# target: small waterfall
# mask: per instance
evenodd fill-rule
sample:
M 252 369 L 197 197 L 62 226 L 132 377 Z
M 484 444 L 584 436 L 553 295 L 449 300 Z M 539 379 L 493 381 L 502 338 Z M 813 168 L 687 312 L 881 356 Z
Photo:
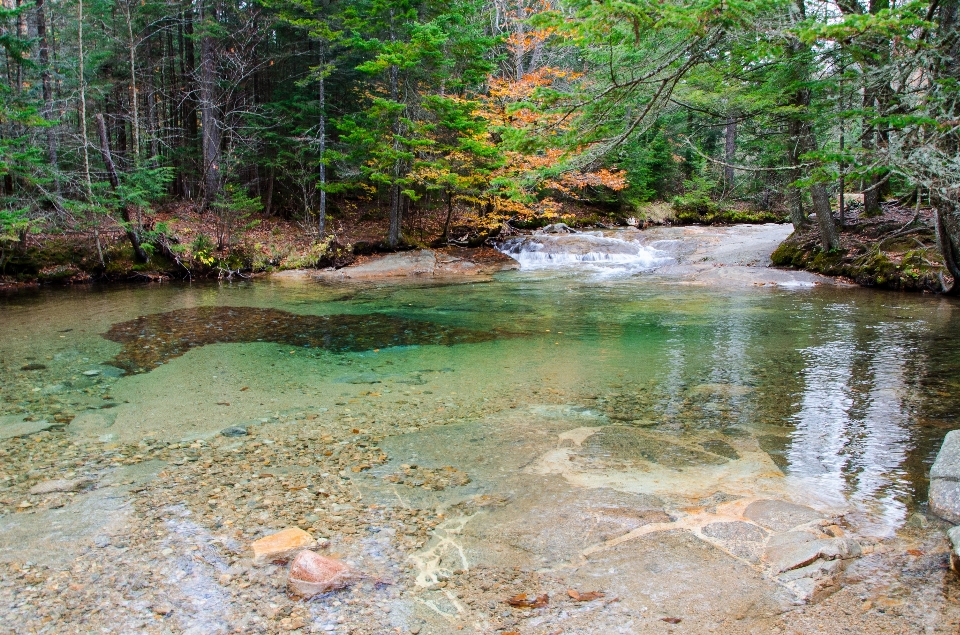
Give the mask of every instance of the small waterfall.
M 652 270 L 673 260 L 667 252 L 635 242 L 607 236 L 597 233 L 552 234 L 540 233 L 507 239 L 496 247 L 503 253 L 518 261 L 522 270 L 573 268 L 587 268 L 629 273 Z

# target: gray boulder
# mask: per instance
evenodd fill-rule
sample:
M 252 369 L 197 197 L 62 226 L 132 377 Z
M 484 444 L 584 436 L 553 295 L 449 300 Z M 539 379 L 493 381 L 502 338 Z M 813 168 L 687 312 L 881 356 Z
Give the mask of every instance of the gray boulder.
M 954 572 L 960 573 L 960 526 L 950 528 L 947 533 L 951 543 L 950 564 Z
M 929 497 L 930 510 L 938 516 L 954 524 L 960 524 L 960 430 L 954 430 L 947 434 L 931 470 L 930 478 Z

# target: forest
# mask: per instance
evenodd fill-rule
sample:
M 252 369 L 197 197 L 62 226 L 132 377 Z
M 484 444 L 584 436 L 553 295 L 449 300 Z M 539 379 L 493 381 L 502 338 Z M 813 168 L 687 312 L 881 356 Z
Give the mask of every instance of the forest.
M 0 16 L 4 82 L 0 86 L 0 263 L 6 267 L 29 247 L 72 236 L 92 241 L 101 267 L 118 248 L 145 268 L 157 257 L 184 266 L 221 262 L 228 269 L 276 264 L 267 257 L 254 258 L 246 237 L 282 221 L 302 249 L 295 264 L 317 264 L 353 240 L 349 227 L 364 223 L 381 249 L 438 242 L 476 244 L 509 228 L 534 228 L 557 220 L 602 223 L 655 222 L 662 202 L 680 218 L 724 222 L 785 219 L 810 236 L 817 254 L 839 253 L 848 219 L 881 217 L 887 205 L 912 213 L 884 236 L 904 236 L 921 224 L 939 248 L 921 255 L 940 268 L 943 289 L 960 276 L 960 40 L 958 0 L 909 1 L 709 0 L 678 1 L 496 0 L 262 0 L 230 2 L 223 0 L 6 0 Z M 178 220 L 196 218 L 194 231 L 178 229 Z

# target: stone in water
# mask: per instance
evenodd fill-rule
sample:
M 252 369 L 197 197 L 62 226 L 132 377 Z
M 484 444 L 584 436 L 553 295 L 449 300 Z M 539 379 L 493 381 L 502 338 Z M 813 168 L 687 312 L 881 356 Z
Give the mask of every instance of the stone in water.
M 252 543 L 251 547 L 254 553 L 254 563 L 259 565 L 278 560 L 288 559 L 297 552 L 313 544 L 314 540 L 310 534 L 296 527 L 290 527 L 260 539 Z
M 222 430 L 220 434 L 225 437 L 237 437 L 244 436 L 248 434 L 247 429 L 242 427 L 236 426 L 232 426 Z
M 289 590 L 293 593 L 307 598 L 346 587 L 353 583 L 358 578 L 350 567 L 341 561 L 335 559 L 322 556 L 311 551 L 301 551 L 291 564 L 288 579 Z
M 929 502 L 930 510 L 938 516 L 954 524 L 960 524 L 960 430 L 955 430 L 947 433 L 930 473 Z
M 33 486 L 28 492 L 34 495 L 47 494 L 59 492 L 76 492 L 92 483 L 91 479 L 80 478 L 78 479 L 60 479 L 44 481 Z

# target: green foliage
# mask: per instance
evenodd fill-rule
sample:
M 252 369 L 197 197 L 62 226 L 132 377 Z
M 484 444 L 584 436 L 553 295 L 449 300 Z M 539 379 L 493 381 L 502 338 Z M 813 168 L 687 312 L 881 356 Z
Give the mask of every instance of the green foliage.
M 249 196 L 245 190 L 232 184 L 228 184 L 216 202 L 212 206 L 217 222 L 217 249 L 222 250 L 231 244 L 233 233 L 238 225 L 246 221 L 253 215 L 262 211 L 263 207 L 261 200 L 257 197 Z

